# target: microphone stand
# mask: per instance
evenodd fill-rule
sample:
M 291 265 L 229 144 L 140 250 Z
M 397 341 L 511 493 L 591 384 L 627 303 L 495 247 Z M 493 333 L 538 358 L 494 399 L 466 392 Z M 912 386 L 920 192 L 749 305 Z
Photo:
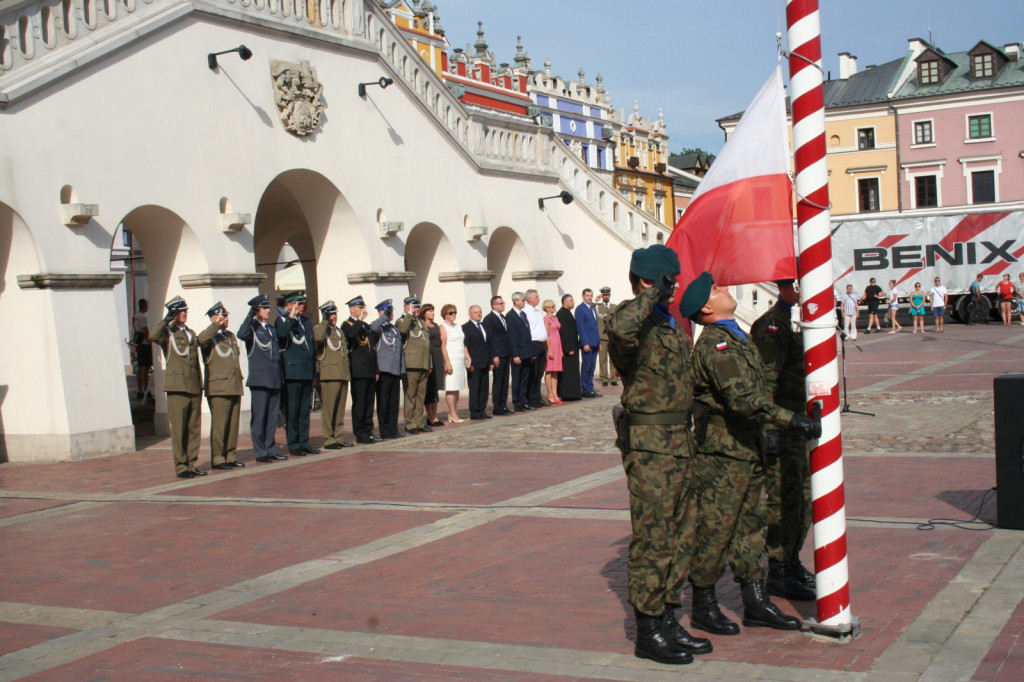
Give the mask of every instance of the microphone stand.
M 841 410 L 841 414 L 858 414 L 872 417 L 876 416 L 875 414 L 851 409 L 848 399 L 848 383 L 846 365 L 846 342 L 848 337 L 841 325 L 837 323 L 837 328 L 841 342 L 841 356 L 843 387 L 843 406 Z M 864 350 L 851 338 L 850 342 L 860 353 Z

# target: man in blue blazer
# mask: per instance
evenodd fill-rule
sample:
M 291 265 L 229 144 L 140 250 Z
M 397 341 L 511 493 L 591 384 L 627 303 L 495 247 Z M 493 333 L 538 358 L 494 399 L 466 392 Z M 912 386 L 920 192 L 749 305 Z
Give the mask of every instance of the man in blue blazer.
M 518 412 L 536 409 L 527 403 L 527 394 L 534 357 L 534 349 L 528 320 L 523 309 L 526 304 L 526 298 L 524 292 L 514 292 L 511 297 L 513 306 L 506 316 L 506 321 L 508 325 L 508 338 L 511 357 L 512 381 L 512 399 L 514 410 Z
M 600 336 L 592 289 L 583 289 L 582 295 L 583 303 L 576 308 L 575 314 L 581 350 L 581 375 L 582 395 L 586 398 L 595 398 L 601 395 L 595 392 L 593 382 L 600 346 Z
M 251 406 L 250 433 L 257 461 L 270 462 L 288 459 L 278 453 L 274 435 L 277 427 L 283 381 L 282 362 L 276 330 L 269 324 L 271 312 L 269 296 L 261 295 L 249 300 L 250 308 L 237 333 L 237 337 L 245 343 L 248 360 L 248 373 L 246 383 L 250 390 Z
M 493 365 L 492 384 L 493 415 L 501 416 L 513 414 L 508 407 L 508 401 L 511 360 L 511 354 L 509 342 L 508 323 L 504 314 L 505 310 L 505 303 L 502 296 L 496 295 L 491 297 L 491 311 L 483 320 L 483 326 L 486 331 L 490 345 Z

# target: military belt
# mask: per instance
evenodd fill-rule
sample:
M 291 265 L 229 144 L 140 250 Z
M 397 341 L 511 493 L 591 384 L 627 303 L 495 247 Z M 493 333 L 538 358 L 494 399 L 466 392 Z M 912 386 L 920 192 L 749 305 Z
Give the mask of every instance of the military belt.
M 689 412 L 673 413 L 669 413 L 647 414 L 631 412 L 629 417 L 631 426 L 677 425 L 689 425 Z

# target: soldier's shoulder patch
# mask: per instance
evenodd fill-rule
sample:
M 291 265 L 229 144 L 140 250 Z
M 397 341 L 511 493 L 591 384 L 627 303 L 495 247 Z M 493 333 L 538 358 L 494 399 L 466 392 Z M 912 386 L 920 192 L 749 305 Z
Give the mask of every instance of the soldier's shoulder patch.
M 768 331 L 774 333 L 778 332 L 779 328 L 776 324 L 770 324 L 766 327 Z
M 729 348 L 729 346 L 728 342 L 724 341 L 717 343 L 715 347 L 717 351 L 723 351 Z

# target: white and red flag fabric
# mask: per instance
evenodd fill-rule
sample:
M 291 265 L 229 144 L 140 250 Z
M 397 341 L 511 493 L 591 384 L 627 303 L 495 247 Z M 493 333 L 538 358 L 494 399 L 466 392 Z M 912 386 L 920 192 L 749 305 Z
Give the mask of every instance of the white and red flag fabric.
M 704 270 L 710 271 L 716 283 L 726 286 L 798 277 L 795 256 L 789 141 L 782 74 L 780 65 L 758 93 L 699 185 L 689 205 L 666 243 L 678 254 L 681 266 L 680 285 L 683 289 Z

